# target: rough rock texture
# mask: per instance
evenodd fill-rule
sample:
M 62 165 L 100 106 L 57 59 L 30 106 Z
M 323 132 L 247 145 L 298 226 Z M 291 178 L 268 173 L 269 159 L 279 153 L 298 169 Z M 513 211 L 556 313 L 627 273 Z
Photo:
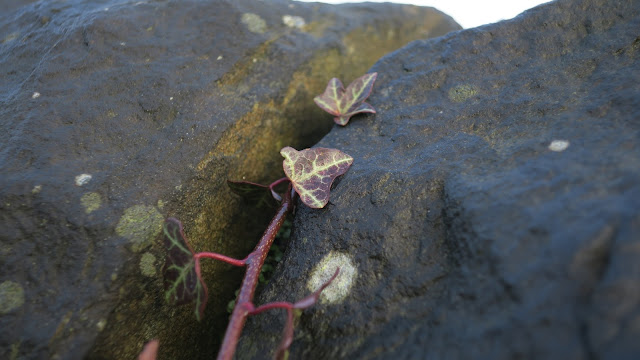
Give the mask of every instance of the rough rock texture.
M 315 276 L 314 266 L 331 253 L 332 261 L 324 262 L 324 271 L 331 273 L 340 264 L 354 273 L 347 263 L 351 261 L 358 274 L 341 285 L 348 294 L 342 301 L 331 293 L 328 301 L 302 313 L 290 357 L 297 359 L 634 359 L 640 358 L 640 99 L 640 2 L 636 1 L 557 1 L 534 9 L 510 21 L 453 33 L 437 39 L 415 42 L 383 58 L 371 70 L 380 73 L 369 102 L 378 110 L 378 114 L 354 117 L 346 128 L 336 128 L 317 145 L 338 148 L 354 157 L 354 165 L 333 189 L 329 206 L 322 210 L 298 209 L 289 246 L 276 274 L 257 302 L 298 299 L 310 292 L 306 283 Z M 240 349 L 241 358 L 262 358 L 276 347 L 284 316 L 282 311 L 250 318 Z
M 266 182 L 282 176 L 279 151 L 285 145 L 298 147 L 316 142 L 333 124 L 311 101 L 334 75 L 349 81 L 365 72 L 379 57 L 417 38 L 436 36 L 461 28 L 448 17 L 432 9 L 388 4 L 336 6 L 278 1 L 170 1 L 71 1 L 8 2 L 0 16 L 0 273 L 0 359 L 134 358 L 148 339 L 160 337 L 162 358 L 209 358 L 214 355 L 227 319 L 226 308 L 242 273 L 223 264 L 206 262 L 204 270 L 210 289 L 210 301 L 204 322 L 197 324 L 189 307 L 165 307 L 160 273 L 164 255 L 156 242 L 164 216 L 180 217 L 196 250 L 213 250 L 242 258 L 255 244 L 269 213 L 241 211 L 243 203 L 229 193 L 224 182 L 231 177 Z

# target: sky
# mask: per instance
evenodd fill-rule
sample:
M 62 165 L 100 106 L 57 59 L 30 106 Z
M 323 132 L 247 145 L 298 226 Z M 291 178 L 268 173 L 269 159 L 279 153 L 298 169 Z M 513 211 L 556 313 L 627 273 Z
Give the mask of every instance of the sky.
M 469 28 L 512 18 L 524 11 L 540 4 L 548 2 L 548 0 L 406 0 L 402 1 L 398 0 L 367 0 L 375 2 L 389 2 L 402 3 L 434 7 L 452 17 L 464 28 Z M 335 3 L 361 2 L 363 1 L 327 0 L 300 0 L 303 1 L 318 1 L 326 3 Z

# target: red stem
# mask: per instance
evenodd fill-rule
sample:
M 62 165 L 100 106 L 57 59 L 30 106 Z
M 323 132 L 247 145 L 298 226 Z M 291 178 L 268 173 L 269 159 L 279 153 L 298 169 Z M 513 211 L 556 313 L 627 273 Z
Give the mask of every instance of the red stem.
M 195 253 L 194 258 L 198 260 L 201 258 L 209 258 L 219 260 L 235 266 L 245 266 L 247 258 L 240 260 L 234 259 L 220 254 L 209 252 L 201 252 L 196 254 Z
M 286 176 L 275 181 L 268 186 L 269 190 L 270 190 L 273 197 L 278 201 L 282 201 L 282 199 L 280 195 L 275 191 L 275 187 L 280 184 L 286 181 L 290 181 L 289 180 Z
M 217 358 L 219 360 L 230 360 L 233 356 L 242 330 L 249 314 L 254 308 L 252 302 L 258 281 L 260 271 L 270 248 L 275 238 L 287 215 L 293 209 L 292 192 L 290 184 L 274 217 L 269 224 L 258 244 L 252 253 L 242 260 L 247 267 L 240 291 L 238 295 L 237 302 L 230 319 L 220 351 Z

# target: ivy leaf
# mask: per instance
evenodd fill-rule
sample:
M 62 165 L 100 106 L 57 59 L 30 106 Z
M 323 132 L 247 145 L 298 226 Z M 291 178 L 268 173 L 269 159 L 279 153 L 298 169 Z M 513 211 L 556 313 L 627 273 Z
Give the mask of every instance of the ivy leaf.
M 347 124 L 351 116 L 360 113 L 376 113 L 375 109 L 369 104 L 364 102 L 370 94 L 378 73 L 366 74 L 353 81 L 345 90 L 343 85 L 340 80 L 336 78 L 332 78 L 329 82 L 323 94 L 315 97 L 314 102 L 321 108 L 327 112 L 335 116 L 334 122 L 343 126 Z
M 232 192 L 244 198 L 248 201 L 257 204 L 258 207 L 278 207 L 278 201 L 273 196 L 269 186 L 245 181 L 235 181 L 227 180 L 227 183 Z
M 167 255 L 163 270 L 165 291 L 165 298 L 167 302 L 178 305 L 189 303 L 195 300 L 195 315 L 198 321 L 201 319 L 207 302 L 208 294 L 207 288 L 200 275 L 199 261 L 195 258 L 192 250 L 188 243 L 184 234 L 181 222 L 174 218 L 166 219 L 163 227 L 164 235 L 164 244 L 167 250 Z
M 323 208 L 328 202 L 329 198 L 330 188 L 335 178 L 345 173 L 354 161 L 352 157 L 336 149 L 319 148 L 307 149 L 298 151 L 290 147 L 286 147 L 281 150 L 281 154 L 285 159 L 283 163 L 284 172 L 291 182 L 295 190 L 299 195 L 304 204 L 312 208 Z

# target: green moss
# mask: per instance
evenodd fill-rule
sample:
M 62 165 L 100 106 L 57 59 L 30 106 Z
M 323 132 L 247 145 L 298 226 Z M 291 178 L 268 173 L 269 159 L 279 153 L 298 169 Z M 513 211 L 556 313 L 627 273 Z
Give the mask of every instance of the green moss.
M 478 89 L 475 86 L 467 84 L 463 84 L 454 87 L 449 90 L 448 95 L 449 99 L 455 102 L 463 102 L 474 96 L 478 93 Z
M 99 194 L 95 192 L 91 192 L 83 195 L 80 200 L 82 205 L 85 209 L 85 213 L 89 214 L 90 213 L 100 208 L 101 204 L 101 198 Z
M 154 206 L 136 205 L 125 210 L 117 225 L 116 230 L 117 234 L 126 238 L 132 243 L 132 251 L 138 252 L 150 244 L 153 240 L 159 234 L 162 229 L 163 217 Z
M 6 281 L 0 284 L 0 314 L 5 314 L 10 312 L 20 307 L 24 304 L 24 291 L 21 285 L 17 283 L 10 281 Z

